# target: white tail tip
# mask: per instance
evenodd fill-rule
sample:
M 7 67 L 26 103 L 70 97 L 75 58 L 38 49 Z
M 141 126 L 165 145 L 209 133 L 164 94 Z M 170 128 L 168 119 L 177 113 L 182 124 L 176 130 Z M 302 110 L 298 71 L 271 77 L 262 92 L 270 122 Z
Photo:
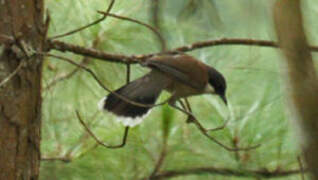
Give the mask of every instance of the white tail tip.
M 102 98 L 100 101 L 99 101 L 97 105 L 98 105 L 98 109 L 102 111 L 102 110 L 106 110 L 104 108 L 105 102 L 107 97 Z

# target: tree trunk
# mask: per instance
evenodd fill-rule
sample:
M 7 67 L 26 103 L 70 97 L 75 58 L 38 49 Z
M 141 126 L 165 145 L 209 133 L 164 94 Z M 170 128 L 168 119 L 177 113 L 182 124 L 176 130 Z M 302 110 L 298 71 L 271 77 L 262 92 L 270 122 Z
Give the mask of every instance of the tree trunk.
M 301 141 L 304 152 L 305 159 L 314 179 L 318 180 L 318 109 L 318 80 L 311 54 L 306 39 L 305 32 L 303 27 L 300 4 L 301 0 L 278 0 L 274 9 L 274 16 L 276 31 L 278 36 L 279 44 L 285 56 L 286 67 L 283 71 L 286 73 L 287 85 L 286 91 L 288 95 L 288 99 L 293 117 L 297 122 L 297 124 L 300 128 L 302 137 Z
M 45 36 L 46 32 L 43 27 L 43 0 L 0 0 L 0 35 L 15 38 L 15 44 L 0 44 L 0 83 L 9 76 L 17 69 L 17 73 L 3 85 L 0 85 L 0 180 L 35 180 L 39 178 L 41 126 L 41 79 L 42 57 L 32 54 L 32 50 L 41 51 L 43 50 Z

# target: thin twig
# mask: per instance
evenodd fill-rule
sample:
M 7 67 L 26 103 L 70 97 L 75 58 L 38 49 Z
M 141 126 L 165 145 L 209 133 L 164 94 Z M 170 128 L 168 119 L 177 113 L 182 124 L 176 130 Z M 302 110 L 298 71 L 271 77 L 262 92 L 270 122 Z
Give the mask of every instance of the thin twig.
M 248 39 L 230 38 L 223 38 L 215 40 L 199 41 L 189 45 L 179 47 L 172 50 L 173 51 L 179 51 L 186 52 L 198 49 L 215 46 L 224 45 L 238 45 L 253 46 L 272 47 L 278 47 L 277 43 L 273 41 L 263 40 Z M 317 46 L 317 50 L 318 52 L 318 48 Z
M 223 123 L 224 124 L 218 127 L 205 129 L 207 130 L 206 131 L 210 132 L 215 131 L 223 130 L 227 125 L 230 120 L 228 119 Z
M 165 132 L 162 133 L 164 133 L 163 138 L 162 146 L 160 154 L 158 160 L 157 160 L 154 168 L 152 172 L 149 177 L 149 179 L 150 179 L 158 173 L 161 168 L 166 157 L 168 152 L 167 150 L 168 144 L 168 137 L 170 136 L 166 135 L 165 136 Z M 170 120 L 169 118 L 168 122 Z M 164 121 L 163 123 L 165 123 Z
M 23 64 L 23 60 L 21 60 L 21 61 L 16 69 L 11 73 L 4 79 L 0 82 L 0 88 L 6 84 L 10 80 L 19 72 L 22 67 L 24 63 Z
M 160 155 L 157 162 L 156 163 L 154 169 L 151 174 L 150 173 L 149 179 L 153 179 L 151 178 L 154 177 L 159 171 L 162 166 L 166 156 L 167 152 L 167 141 L 164 141 L 162 149 L 160 153 Z
M 261 145 L 259 144 L 254 146 L 243 148 L 232 148 L 225 145 L 215 138 L 209 135 L 207 130 L 203 127 L 193 114 L 187 111 L 186 109 L 180 108 L 179 107 L 175 105 L 170 103 L 169 105 L 183 113 L 189 116 L 192 116 L 193 121 L 192 121 L 197 127 L 201 132 L 204 135 L 212 141 L 214 142 L 223 148 L 229 151 L 246 151 L 258 148 Z M 177 101 L 183 106 L 181 107 L 186 107 L 183 103 L 182 101 Z
M 90 148 L 90 149 L 83 152 L 78 155 L 74 155 L 74 151 L 78 148 L 77 147 L 82 145 L 86 141 L 89 136 L 90 138 L 90 133 L 89 135 L 86 131 L 85 133 L 84 131 L 77 141 L 76 145 L 75 145 L 67 150 L 64 154 L 65 155 L 59 156 L 45 156 L 45 155 L 41 157 L 41 160 L 44 161 L 61 161 L 67 163 L 68 163 L 83 156 L 83 155 L 87 153 L 93 149 L 96 148 L 93 146 L 94 148 Z M 94 113 L 93 117 L 93 121 L 90 121 L 88 125 L 92 124 L 95 120 L 98 113 L 98 111 Z
M 81 70 L 81 69 L 77 67 L 77 68 L 74 69 L 70 72 L 66 74 L 63 74 L 63 75 L 56 78 L 51 81 L 44 89 L 44 90 L 48 90 L 50 89 L 58 83 L 71 78 L 72 77 L 78 72 Z M 80 65 L 81 65 L 85 66 L 88 62 L 88 58 L 84 58 L 80 63 Z
M 89 128 L 82 119 L 78 111 L 76 109 L 76 114 L 78 119 L 85 129 L 96 142 L 100 145 L 104 147 L 113 149 L 117 148 L 121 148 L 125 146 L 127 140 L 129 129 L 129 127 L 126 127 L 124 133 L 123 139 L 121 144 L 115 145 L 108 145 L 103 142 L 96 137 L 96 136 Z
M 153 0 L 151 1 L 151 5 L 150 8 L 151 6 L 152 15 L 151 20 L 158 32 L 162 32 L 161 29 L 162 29 L 160 25 L 160 12 L 161 8 L 159 0 Z M 160 39 L 161 46 L 161 50 L 162 52 L 166 51 L 166 42 L 164 38 L 160 38 L 159 41 Z
M 273 171 L 273 172 L 266 170 L 241 170 L 225 168 L 207 167 L 200 167 L 198 168 L 192 168 L 177 170 L 170 170 L 164 171 L 154 176 L 151 180 L 163 179 L 181 176 L 195 175 L 208 174 L 226 176 L 242 177 L 271 178 L 276 178 L 290 176 L 301 173 L 302 171 L 298 169 L 293 170 L 279 171 Z M 149 179 L 145 178 L 141 178 L 144 180 Z
M 206 129 L 206 131 L 210 131 L 209 132 L 222 130 L 226 127 L 229 121 L 229 119 L 225 121 L 223 125 L 218 127 Z M 188 110 L 188 112 L 192 113 L 192 109 L 190 104 L 187 98 L 184 98 L 185 102 L 185 107 L 187 108 L 183 108 Z M 192 116 L 188 116 L 187 123 L 191 123 L 192 121 Z M 183 102 L 181 101 L 180 101 L 181 103 Z
M 83 30 L 97 24 L 106 19 L 107 15 L 104 15 L 102 18 L 98 19 L 93 22 L 81 27 L 65 33 L 58 35 L 54 36 L 48 39 L 52 39 L 51 40 L 63 37 L 68 36 Z M 108 13 L 110 12 L 112 8 L 115 1 L 116 0 L 111 0 L 111 1 L 106 11 Z
M 44 89 L 44 90 L 48 90 L 52 87 L 54 86 L 59 82 L 61 82 L 68 79 L 72 77 L 78 72 L 82 69 L 80 67 L 76 67 L 76 68 L 72 70 L 72 71 L 57 78 L 52 80 Z M 88 63 L 90 59 L 90 58 L 86 56 L 85 55 L 80 63 L 81 66 L 86 66 Z M 98 45 L 100 41 L 100 39 L 98 35 L 93 42 L 92 44 L 92 48 L 96 48 Z
M 128 21 L 136 23 L 145 27 L 152 31 L 158 38 L 161 41 L 159 42 L 163 42 L 165 41 L 163 37 L 158 30 L 150 25 L 145 23 L 138 20 L 127 17 L 122 16 L 110 13 L 107 13 L 102 11 L 98 11 L 96 12 L 100 13 L 104 15 L 109 15 L 107 16 L 112 17 Z

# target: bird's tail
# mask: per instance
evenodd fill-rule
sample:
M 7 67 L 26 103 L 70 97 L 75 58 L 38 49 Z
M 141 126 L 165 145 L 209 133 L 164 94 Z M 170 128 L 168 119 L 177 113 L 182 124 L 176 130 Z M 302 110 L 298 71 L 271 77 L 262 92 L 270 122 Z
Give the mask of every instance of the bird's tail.
M 161 92 L 165 87 L 167 83 L 167 79 L 163 75 L 158 72 L 153 71 L 138 79 L 133 81 L 126 85 L 118 89 L 114 92 L 134 102 L 145 104 L 153 105 L 156 101 Z M 100 101 L 99 105 L 100 109 L 109 111 L 117 116 L 117 120 L 121 121 L 125 126 L 134 126 L 140 123 L 143 119 L 148 113 L 151 107 L 144 107 L 136 105 L 124 100 L 117 96 L 113 92 Z

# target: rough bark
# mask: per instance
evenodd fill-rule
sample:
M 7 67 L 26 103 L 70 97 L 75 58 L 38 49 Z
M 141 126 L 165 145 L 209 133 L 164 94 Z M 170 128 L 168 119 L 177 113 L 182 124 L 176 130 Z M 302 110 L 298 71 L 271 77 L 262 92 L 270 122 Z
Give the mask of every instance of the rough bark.
M 2 51 L 0 51 L 0 82 L 14 72 L 21 63 L 23 64 L 16 74 L 0 88 L 0 180 L 37 180 L 39 175 L 40 155 L 40 147 L 41 107 L 41 75 L 42 57 L 33 55 L 29 53 L 24 52 L 21 47 L 32 50 L 42 51 L 45 38 L 45 32 L 43 29 L 43 0 L 0 0 L 0 35 L 15 37 L 17 43 L 9 45 L 2 45 Z M 26 54 L 32 56 L 27 58 Z
M 286 83 L 287 87 L 288 101 L 291 109 L 303 136 L 301 141 L 305 158 L 309 169 L 313 175 L 314 179 L 318 179 L 318 140 L 317 142 L 318 134 L 318 80 L 311 54 L 306 39 L 305 32 L 303 26 L 301 10 L 301 0 L 278 0 L 274 8 L 274 16 L 276 31 L 278 36 L 279 44 L 285 56 L 285 60 L 286 68 L 285 73 L 287 81 Z

